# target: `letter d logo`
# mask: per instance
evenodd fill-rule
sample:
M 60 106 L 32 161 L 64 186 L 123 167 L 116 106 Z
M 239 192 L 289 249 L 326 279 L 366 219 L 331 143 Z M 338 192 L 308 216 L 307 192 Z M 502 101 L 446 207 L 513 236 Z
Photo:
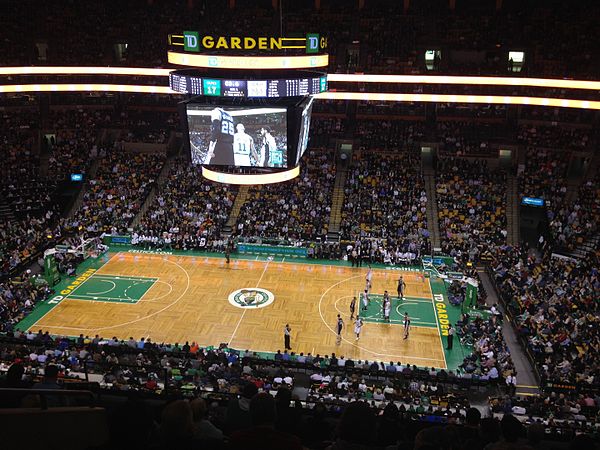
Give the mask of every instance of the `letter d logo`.
M 309 54 L 314 53 L 318 53 L 319 49 L 319 34 L 307 34 L 306 37 L 306 53 Z
M 184 37 L 184 50 L 186 51 L 199 52 L 199 33 L 194 31 L 184 31 L 183 35 Z

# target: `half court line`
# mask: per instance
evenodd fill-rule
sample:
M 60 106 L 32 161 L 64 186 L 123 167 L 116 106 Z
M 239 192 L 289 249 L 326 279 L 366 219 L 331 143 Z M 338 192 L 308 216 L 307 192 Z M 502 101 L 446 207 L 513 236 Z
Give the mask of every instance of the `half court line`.
M 235 328 L 231 337 L 228 342 L 228 346 L 231 343 L 243 319 L 248 308 L 244 308 L 243 312 Z M 258 288 L 266 272 L 271 261 L 272 260 L 268 260 L 266 263 L 262 273 L 259 279 L 255 288 Z

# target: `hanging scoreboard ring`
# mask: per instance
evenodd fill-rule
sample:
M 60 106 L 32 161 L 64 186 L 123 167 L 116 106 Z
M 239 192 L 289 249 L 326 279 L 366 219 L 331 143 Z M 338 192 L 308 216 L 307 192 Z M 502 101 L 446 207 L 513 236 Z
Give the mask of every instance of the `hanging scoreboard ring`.
M 234 184 L 269 184 L 287 181 L 299 176 L 301 159 L 308 146 L 312 107 L 315 96 L 328 91 L 327 68 L 329 63 L 327 38 L 316 33 L 285 37 L 253 36 L 226 36 L 203 34 L 197 30 L 168 35 L 168 63 L 187 67 L 169 73 L 169 88 L 186 96 L 187 100 L 179 103 L 184 131 L 187 138 L 183 141 L 192 165 L 201 166 L 203 177 L 216 182 Z
M 206 166 L 202 166 L 202 175 L 209 180 L 220 183 L 240 185 L 256 185 L 273 184 L 288 181 L 300 175 L 300 167 L 296 166 L 290 169 L 284 170 L 273 171 L 269 173 L 245 173 L 247 174 L 234 173 L 212 170 Z
M 287 71 L 273 70 L 248 70 L 240 73 L 240 77 L 233 77 L 230 71 L 214 69 L 209 70 L 186 69 L 170 72 L 169 77 L 169 85 L 172 90 L 184 94 L 220 97 L 262 98 L 280 98 L 315 95 L 328 90 L 327 76 L 324 72 L 291 70 Z
M 206 68 L 239 69 L 243 70 L 252 69 L 297 69 L 326 68 L 329 63 L 329 54 L 286 56 L 288 55 L 274 56 L 248 56 L 194 54 L 168 51 L 168 62 L 172 64 L 193 67 Z

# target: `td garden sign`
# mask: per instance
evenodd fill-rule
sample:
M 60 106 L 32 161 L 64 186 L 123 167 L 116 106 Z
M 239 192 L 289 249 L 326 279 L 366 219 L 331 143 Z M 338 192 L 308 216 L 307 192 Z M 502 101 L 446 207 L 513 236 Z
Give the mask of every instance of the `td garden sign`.
M 285 50 L 290 49 L 303 50 L 308 54 L 316 54 L 326 50 L 328 45 L 327 38 L 315 33 L 307 33 L 305 37 L 247 37 L 225 36 L 201 35 L 196 31 L 184 31 L 182 35 L 169 35 L 168 39 L 169 45 L 183 47 L 184 51 L 189 52 L 196 52 L 218 50 L 226 50 L 259 51 L 274 52 L 278 50 Z

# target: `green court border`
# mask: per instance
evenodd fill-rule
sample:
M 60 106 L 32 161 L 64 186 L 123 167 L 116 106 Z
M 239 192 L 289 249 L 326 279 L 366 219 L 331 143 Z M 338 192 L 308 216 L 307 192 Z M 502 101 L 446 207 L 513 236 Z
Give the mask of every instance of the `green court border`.
M 30 314 L 29 314 L 14 327 L 17 329 L 24 330 L 28 330 L 53 309 L 61 300 L 54 301 L 59 296 L 63 297 L 67 296 L 59 294 L 75 281 L 78 276 L 69 277 L 64 275 L 59 283 L 52 288 L 55 293 L 45 300 L 37 304 Z M 92 271 L 94 273 L 106 264 L 112 255 L 107 253 L 97 258 L 88 258 L 75 269 L 78 274 L 83 274 L 88 271 Z
M 454 334 L 452 351 L 447 349 L 447 345 L 448 341 L 446 336 L 444 336 L 444 331 L 438 317 L 437 324 L 441 339 L 447 366 L 449 370 L 456 371 L 459 365 L 462 364 L 464 359 L 471 351 L 460 344 L 460 339 L 456 333 Z M 431 289 L 434 304 L 433 307 L 437 310 L 435 303 L 435 294 L 442 295 L 446 312 L 450 323 L 455 324 L 460 318 L 462 311 L 460 306 L 455 306 L 450 304 L 448 298 L 446 284 L 443 279 L 435 278 L 429 278 L 429 282 Z
M 112 257 L 119 253 L 160 256 L 180 256 L 202 258 L 212 258 L 225 260 L 224 254 L 219 252 L 207 252 L 188 250 L 178 250 L 158 251 L 141 249 L 128 245 L 120 245 L 116 246 L 110 246 L 108 251 L 97 259 L 89 258 L 77 267 L 77 273 L 82 273 L 89 269 L 96 271 L 106 264 Z M 321 260 L 304 258 L 275 256 L 271 257 L 263 255 L 241 254 L 231 254 L 231 260 L 262 261 L 287 262 L 320 266 L 335 266 L 352 268 L 350 261 L 336 260 Z M 39 303 L 30 313 L 15 326 L 16 329 L 27 330 L 40 320 L 60 302 L 51 302 L 57 295 L 53 295 L 48 299 Z M 453 350 L 446 350 L 447 342 L 438 323 L 438 328 L 441 337 L 448 370 L 456 370 L 470 350 L 460 345 L 459 337 L 455 335 Z M 450 322 L 454 324 L 460 318 L 461 308 L 449 304 L 444 280 L 428 278 L 431 287 L 432 295 L 439 294 L 443 296 Z M 372 263 L 371 268 L 394 271 L 415 272 L 423 272 L 422 268 L 417 266 L 395 267 L 378 263 Z M 58 293 L 72 282 L 76 277 L 62 279 L 53 289 Z M 275 353 L 261 352 L 255 352 L 267 359 L 273 359 Z M 366 270 L 369 266 L 364 264 L 356 269 Z M 235 349 L 241 351 L 246 349 Z

